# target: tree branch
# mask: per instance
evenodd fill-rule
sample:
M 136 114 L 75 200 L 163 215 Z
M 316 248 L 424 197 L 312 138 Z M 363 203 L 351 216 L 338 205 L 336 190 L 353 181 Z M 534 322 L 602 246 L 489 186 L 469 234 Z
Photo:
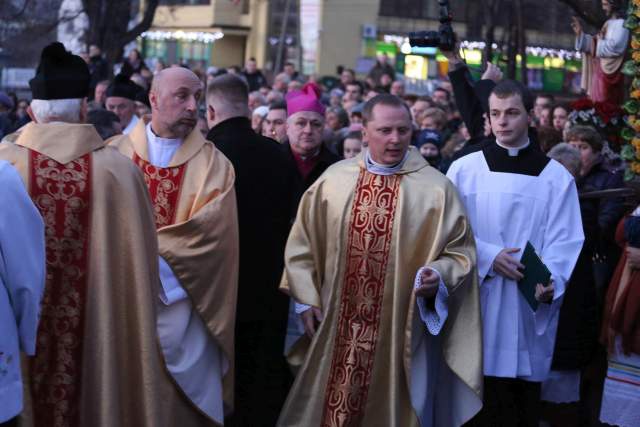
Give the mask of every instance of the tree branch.
M 586 9 L 582 1 L 578 0 L 558 0 L 559 2 L 564 4 L 571 8 L 579 18 L 580 18 L 590 25 L 600 29 L 604 22 L 601 16 L 594 16 L 594 10 L 586 10 Z
M 28 7 L 31 0 L 25 0 L 23 4 L 21 9 L 16 12 L 10 19 L 10 20 L 14 20 L 18 18 L 25 13 L 25 12 Z
M 142 20 L 130 30 L 123 34 L 121 39 L 123 45 L 124 45 L 134 40 L 142 33 L 149 29 L 153 21 L 155 14 L 156 9 L 159 3 L 159 0 L 146 0 L 146 6 Z

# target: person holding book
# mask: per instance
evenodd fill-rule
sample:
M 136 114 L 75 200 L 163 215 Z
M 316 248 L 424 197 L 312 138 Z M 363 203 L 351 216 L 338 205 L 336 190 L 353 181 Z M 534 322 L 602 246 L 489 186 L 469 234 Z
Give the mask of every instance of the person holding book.
M 574 178 L 560 163 L 547 157 L 536 145 L 530 144 L 527 131 L 532 119 L 533 98 L 525 86 L 515 81 L 505 80 L 496 85 L 489 98 L 489 115 L 496 142 L 454 161 L 446 175 L 455 184 L 466 207 L 476 242 L 483 328 L 484 388 L 484 408 L 469 424 L 481 426 L 538 426 L 540 414 L 540 385 L 547 377 L 552 359 L 559 312 L 566 284 L 571 275 L 584 241 L 578 197 Z

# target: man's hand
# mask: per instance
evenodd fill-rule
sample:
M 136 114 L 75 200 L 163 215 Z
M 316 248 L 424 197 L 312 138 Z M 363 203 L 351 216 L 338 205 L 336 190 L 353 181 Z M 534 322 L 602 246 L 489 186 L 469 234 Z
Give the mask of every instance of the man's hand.
M 581 23 L 578 17 L 574 16 L 572 18 L 571 26 L 576 36 L 580 36 L 583 32 L 583 28 Z
M 430 269 L 425 269 L 421 274 L 421 286 L 415 289 L 415 293 L 416 297 L 421 297 L 429 299 L 434 297 L 437 293 L 439 285 L 440 280 L 438 275 L 434 271 Z
M 307 310 L 300 314 L 304 327 L 306 333 L 309 338 L 313 338 L 316 332 L 317 327 L 323 318 L 322 313 L 320 309 L 315 307 L 311 307 L 311 308 Z
M 554 292 L 554 285 L 552 280 L 549 285 L 545 287 L 545 286 L 541 284 L 537 284 L 536 287 L 535 297 L 538 302 L 543 303 L 549 303 L 553 300 Z
M 633 269 L 640 269 L 640 249 L 628 246 L 627 246 L 626 250 L 627 258 L 627 262 L 630 268 Z
M 511 254 L 520 252 L 520 248 L 505 248 L 495 257 L 493 264 L 493 270 L 498 274 L 509 279 L 519 281 L 525 276 L 519 270 L 524 270 L 524 265 L 510 255 Z
M 481 80 L 491 80 L 496 83 L 498 83 L 503 78 L 503 74 L 499 67 L 496 65 L 490 62 L 487 63 L 487 68 L 482 76 Z
M 456 43 L 453 50 L 449 51 L 450 50 L 440 50 L 442 54 L 446 57 L 449 63 L 450 68 L 452 68 L 456 65 L 463 62 L 459 54 L 460 49 L 459 42 L 456 42 Z

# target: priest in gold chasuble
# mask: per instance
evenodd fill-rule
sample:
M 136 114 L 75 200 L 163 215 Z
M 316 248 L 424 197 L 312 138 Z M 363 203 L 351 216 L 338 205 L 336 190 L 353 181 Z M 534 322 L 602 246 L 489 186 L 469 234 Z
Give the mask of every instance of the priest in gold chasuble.
M 150 95 L 153 115 L 140 121 L 129 135 L 114 138 L 109 144 L 134 161 L 143 173 L 154 207 L 159 249 L 158 258 L 161 287 L 157 296 L 158 306 L 157 332 L 167 368 L 182 396 L 177 400 L 166 401 L 168 425 L 193 426 L 221 425 L 233 406 L 233 345 L 237 288 L 239 250 L 236 200 L 234 186 L 235 177 L 232 165 L 224 155 L 196 129 L 198 100 L 202 94 L 202 84 L 194 73 L 183 68 L 169 68 L 159 73 L 154 79 Z
M 34 358 L 30 358 L 26 371 L 25 407 L 20 426 L 168 427 L 163 413 L 165 401 L 175 395 L 158 347 L 156 332 L 156 296 L 159 288 L 156 239 L 151 205 L 142 175 L 129 160 L 105 144 L 92 125 L 83 124 L 90 76 L 86 63 L 79 57 L 68 53 L 62 44 L 54 43 L 44 48 L 36 76 L 30 82 L 33 98 L 30 108 L 34 122 L 27 125 L 8 142 L 0 144 L 0 158 L 11 162 L 18 171 L 45 223 L 46 251 L 46 281 Z
M 285 256 L 286 268 L 281 288 L 296 300 L 296 312 L 300 313 L 307 333 L 290 349 L 289 361 L 298 367 L 297 377 L 278 422 L 278 426 L 368 426 L 400 427 L 460 426 L 481 409 L 482 387 L 482 357 L 480 313 L 476 273 L 476 255 L 473 237 L 465 212 L 455 189 L 443 175 L 431 167 L 414 148 L 408 149 L 411 136 L 410 112 L 400 99 L 391 95 L 378 95 L 364 106 L 364 136 L 369 148 L 359 156 L 331 166 L 304 194 L 287 245 Z

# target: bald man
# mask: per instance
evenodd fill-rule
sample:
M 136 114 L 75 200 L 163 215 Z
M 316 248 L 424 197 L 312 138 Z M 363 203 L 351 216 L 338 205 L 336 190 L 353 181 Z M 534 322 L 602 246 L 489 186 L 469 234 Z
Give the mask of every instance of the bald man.
M 111 144 L 135 162 L 143 172 L 154 207 L 159 249 L 160 286 L 159 291 L 157 332 L 167 368 L 183 397 L 181 401 L 167 400 L 166 407 L 169 425 L 194 426 L 222 425 L 225 415 L 232 410 L 233 394 L 233 345 L 238 269 L 238 233 L 236 199 L 234 188 L 235 176 L 231 162 L 196 130 L 197 107 L 203 92 L 203 85 L 194 73 L 184 68 L 167 68 L 155 77 L 149 96 L 152 113 L 150 119 L 141 120 L 130 134 L 114 140 Z

